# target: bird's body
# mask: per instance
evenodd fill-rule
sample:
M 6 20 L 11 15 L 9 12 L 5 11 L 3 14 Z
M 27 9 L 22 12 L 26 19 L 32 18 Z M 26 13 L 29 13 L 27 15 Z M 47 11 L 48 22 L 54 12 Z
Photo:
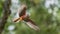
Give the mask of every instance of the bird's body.
M 29 15 L 26 15 L 26 11 L 27 9 L 26 5 L 22 5 L 22 9 L 20 13 L 20 10 L 18 16 L 19 14 L 19 18 L 15 19 L 14 22 L 16 22 L 20 20 L 21 21 L 22 20 L 28 23 L 25 23 L 30 27 L 35 30 L 40 30 L 38 26 L 29 18 Z

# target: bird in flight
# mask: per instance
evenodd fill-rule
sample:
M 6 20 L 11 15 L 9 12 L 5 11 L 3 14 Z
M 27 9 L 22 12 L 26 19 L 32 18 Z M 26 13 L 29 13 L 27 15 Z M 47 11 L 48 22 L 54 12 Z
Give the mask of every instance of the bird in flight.
M 18 18 L 12 21 L 15 21 L 13 22 L 21 21 L 22 21 L 22 20 L 26 22 L 27 25 L 31 28 L 35 30 L 40 30 L 38 26 L 29 18 L 29 15 L 26 15 L 27 6 L 26 5 L 22 5 L 21 10 L 21 12 L 19 9 L 18 14 L 19 18 Z

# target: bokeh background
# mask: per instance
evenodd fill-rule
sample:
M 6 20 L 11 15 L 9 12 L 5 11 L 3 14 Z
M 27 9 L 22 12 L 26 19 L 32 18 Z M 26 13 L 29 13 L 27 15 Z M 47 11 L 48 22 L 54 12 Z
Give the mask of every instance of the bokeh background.
M 3 31 L 2 34 L 60 34 L 60 0 L 11 0 L 11 8 L 10 6 L 11 10 L 11 13 L 7 21 L 7 23 L 6 23 Z M 39 26 L 40 30 L 41 31 L 36 31 L 27 26 L 24 22 L 14 23 L 12 21 L 13 17 L 14 18 L 18 8 L 22 5 L 20 4 L 24 4 L 25 3 L 26 4 L 28 9 L 27 8 L 27 12 L 31 13 L 30 14 L 30 18 Z M 2 17 L 3 11 L 3 5 L 6 0 L 0 0 L 0 17 Z

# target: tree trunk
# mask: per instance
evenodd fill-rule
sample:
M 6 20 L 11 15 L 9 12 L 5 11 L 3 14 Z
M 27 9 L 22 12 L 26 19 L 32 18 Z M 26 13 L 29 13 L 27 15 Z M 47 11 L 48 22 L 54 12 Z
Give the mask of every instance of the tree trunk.
M 2 34 L 2 32 L 4 29 L 4 27 L 7 22 L 8 16 L 10 15 L 11 11 L 10 10 L 11 0 L 6 0 L 4 3 L 3 8 L 4 12 L 3 10 L 3 15 L 1 19 L 0 20 L 0 34 Z

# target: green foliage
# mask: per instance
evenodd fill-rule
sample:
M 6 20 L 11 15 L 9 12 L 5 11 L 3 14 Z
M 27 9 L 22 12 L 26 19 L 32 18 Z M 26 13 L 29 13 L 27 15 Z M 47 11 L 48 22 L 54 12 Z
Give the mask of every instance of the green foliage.
M 41 31 L 36 31 L 27 26 L 25 23 L 21 22 L 17 23 L 11 22 L 8 21 L 5 26 L 5 28 L 3 34 L 8 34 L 9 32 L 8 27 L 11 25 L 15 25 L 15 29 L 12 31 L 15 32 L 15 34 L 60 34 L 60 10 L 58 10 L 57 14 L 56 21 L 52 22 L 52 17 L 51 19 L 52 15 L 48 13 L 47 9 L 44 7 L 44 2 L 43 4 L 44 0 L 40 0 L 43 1 L 39 3 L 37 0 L 35 0 L 32 4 L 32 2 L 29 1 L 31 0 L 20 0 L 22 4 L 23 3 L 26 3 L 28 7 L 28 11 L 29 10 L 31 14 L 30 18 L 39 26 L 40 30 Z M 2 12 L 2 6 L 3 2 L 1 2 L 1 0 L 0 1 L 0 16 Z M 9 17 L 11 18 L 10 15 Z M 35 3 L 36 3 L 36 4 L 35 5 Z
M 1 16 L 3 8 L 3 5 L 4 1 L 2 0 L 0 0 L 0 16 Z

